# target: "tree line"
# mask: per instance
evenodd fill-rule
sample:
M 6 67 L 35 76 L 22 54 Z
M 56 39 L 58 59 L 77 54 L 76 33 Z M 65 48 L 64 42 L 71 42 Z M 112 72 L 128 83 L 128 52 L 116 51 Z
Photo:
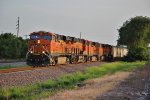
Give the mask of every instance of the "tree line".
M 148 52 L 148 46 L 150 43 L 150 19 L 149 17 L 137 16 L 135 17 L 130 19 L 124 22 L 120 29 L 118 30 L 119 34 L 118 45 L 126 45 L 129 51 L 127 56 L 127 60 L 131 61 L 140 60 L 146 60 L 150 59 L 150 54 Z
M 26 40 L 21 37 L 17 37 L 11 33 L 2 33 L 4 34 L 0 34 L 0 59 L 17 59 L 24 58 L 26 57 L 27 49 L 27 40 Z

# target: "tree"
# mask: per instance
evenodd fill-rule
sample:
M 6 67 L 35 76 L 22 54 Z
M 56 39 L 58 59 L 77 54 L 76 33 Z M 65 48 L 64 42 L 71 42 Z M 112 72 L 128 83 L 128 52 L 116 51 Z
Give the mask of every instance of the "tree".
M 5 34 L 1 34 L 0 37 L 0 59 L 8 59 L 6 58 L 12 59 L 21 58 L 25 58 L 25 57 L 27 50 L 27 41 L 21 38 L 22 37 L 17 37 L 14 35 L 10 33 L 3 33 Z
M 131 19 L 126 21 L 120 29 L 118 30 L 119 34 L 118 45 L 126 45 L 129 51 L 128 54 L 128 58 L 129 58 L 133 60 L 143 60 L 148 59 L 149 55 L 148 54 L 148 47 L 147 49 L 149 42 L 150 44 L 150 18 L 146 17 L 139 16 L 132 18 Z

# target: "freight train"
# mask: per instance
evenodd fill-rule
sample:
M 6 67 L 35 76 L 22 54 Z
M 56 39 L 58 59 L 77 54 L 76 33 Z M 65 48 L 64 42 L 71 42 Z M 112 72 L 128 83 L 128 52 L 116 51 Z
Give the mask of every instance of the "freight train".
M 91 41 L 74 37 L 57 34 L 50 32 L 41 31 L 37 32 L 34 32 L 30 34 L 30 38 L 28 41 L 28 51 L 26 55 L 27 64 L 31 66 L 46 66 L 60 64 L 71 64 L 80 62 L 97 61 L 111 61 L 117 59 L 119 59 L 127 55 L 128 50 L 124 47 L 112 46 L 108 44 L 103 44 L 96 42 Z

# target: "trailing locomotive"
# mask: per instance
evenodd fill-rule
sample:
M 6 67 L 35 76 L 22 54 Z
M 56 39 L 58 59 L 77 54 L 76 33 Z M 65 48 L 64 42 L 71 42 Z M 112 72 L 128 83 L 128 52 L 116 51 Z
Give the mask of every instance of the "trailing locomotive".
M 127 53 L 127 49 L 125 48 L 118 47 L 114 47 L 110 45 L 106 44 L 101 44 L 97 42 L 93 42 L 88 40 L 67 36 L 57 34 L 50 32 L 40 31 L 38 32 L 34 32 L 30 34 L 30 38 L 28 41 L 28 51 L 26 55 L 27 64 L 31 66 L 45 66 L 58 64 L 62 64 L 66 63 L 67 64 L 71 64 L 81 62 L 94 61 L 111 60 L 125 56 Z

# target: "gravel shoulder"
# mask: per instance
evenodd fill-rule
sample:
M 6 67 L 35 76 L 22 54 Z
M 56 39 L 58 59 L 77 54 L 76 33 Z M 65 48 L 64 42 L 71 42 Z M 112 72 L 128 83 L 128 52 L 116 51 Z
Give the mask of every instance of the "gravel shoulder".
M 60 65 L 52 66 L 34 70 L 23 71 L 8 73 L 4 73 L 0 74 L 0 87 L 18 86 L 20 86 L 32 84 L 39 83 L 45 81 L 49 79 L 55 79 L 60 76 L 64 74 L 71 73 L 73 73 L 77 71 L 84 71 L 86 68 L 100 65 L 106 63 L 104 62 L 90 62 L 86 63 L 72 64 L 64 65 Z
M 61 91 L 56 94 L 53 96 L 46 99 L 47 100 L 150 100 L 150 65 L 146 65 L 146 66 L 132 72 L 118 72 L 112 75 L 107 75 L 100 78 L 93 79 L 85 81 L 80 87 L 76 87 L 75 89 L 71 90 L 67 90 Z

